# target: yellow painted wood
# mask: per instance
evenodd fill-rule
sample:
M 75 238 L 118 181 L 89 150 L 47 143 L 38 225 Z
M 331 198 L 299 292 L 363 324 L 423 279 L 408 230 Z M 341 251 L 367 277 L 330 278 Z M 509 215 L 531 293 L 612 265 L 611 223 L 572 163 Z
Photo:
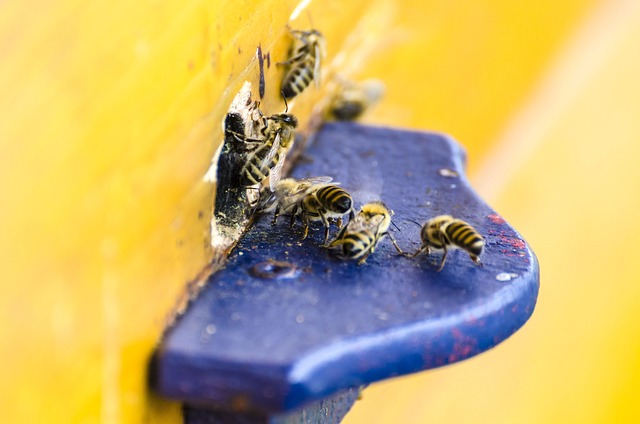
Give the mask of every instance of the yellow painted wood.
M 529 94 L 547 63 L 575 26 L 597 1 L 593 0 L 585 1 L 574 0 L 559 2 L 544 0 L 525 4 L 506 0 L 466 1 L 432 1 L 406 0 L 398 10 L 397 25 L 389 29 L 384 48 L 375 54 L 363 75 L 382 77 L 387 85 L 387 92 L 382 104 L 367 117 L 367 121 L 423 129 L 430 129 L 450 134 L 465 144 L 470 159 L 469 168 L 473 172 L 508 120 Z
M 169 317 L 184 301 L 189 283 L 198 279 L 216 254 L 210 249 L 209 226 L 215 186 L 201 180 L 222 137 L 220 123 L 231 100 L 245 79 L 257 84 L 258 76 L 255 53 L 259 43 L 272 60 L 267 73 L 267 97 L 262 104 L 266 113 L 280 112 L 283 106 L 277 94 L 281 71 L 274 63 L 283 60 L 291 40 L 285 26 L 297 1 L 203 2 L 157 1 L 92 3 L 68 1 L 52 3 L 25 1 L 2 4 L 0 16 L 0 49 L 3 58 L 0 70 L 0 151 L 0 314 L 0 414 L 3 422 L 180 422 L 179 404 L 160 400 L 148 392 L 146 378 L 148 359 Z M 331 2 L 310 5 L 292 25 L 308 28 L 311 20 L 326 33 L 330 47 L 328 63 L 344 48 L 343 41 L 369 13 L 380 16 L 390 2 Z M 295 111 L 305 123 L 317 92 L 297 101 Z
M 640 171 L 636 163 L 640 153 L 640 86 L 636 80 L 640 72 L 640 26 L 640 4 L 632 1 L 614 1 L 598 4 L 561 44 L 556 58 L 548 64 L 528 98 L 510 120 L 504 121 L 493 151 L 488 151 L 472 176 L 479 190 L 531 243 L 541 262 L 541 288 L 538 306 L 530 322 L 512 338 L 493 350 L 458 365 L 377 385 L 364 391 L 364 396 L 347 418 L 344 424 L 375 423 L 640 423 L 640 408 L 636 399 L 640 390 L 640 276 L 636 243 L 640 237 Z
M 245 80 L 259 82 L 255 54 L 258 43 L 271 58 L 263 107 L 268 114 L 283 110 L 278 94 L 279 67 L 290 41 L 284 27 L 298 1 L 114 1 L 102 4 L 66 0 L 54 3 L 24 1 L 0 5 L 0 116 L 0 415 L 4 422 L 180 422 L 179 406 L 147 392 L 146 362 L 168 319 L 186 297 L 188 283 L 197 280 L 217 253 L 210 249 L 209 224 L 214 186 L 202 181 L 221 136 L 220 123 L 233 96 Z M 587 280 L 561 259 L 567 250 L 554 237 L 560 229 L 567 243 L 575 241 L 604 211 L 615 212 L 614 201 L 623 200 L 630 212 L 637 206 L 620 186 L 607 210 L 590 208 L 588 187 L 577 194 L 580 201 L 563 211 L 564 221 L 554 221 L 552 206 L 567 199 L 554 177 L 539 178 L 549 156 L 564 166 L 586 140 L 596 140 L 584 123 L 594 121 L 594 110 L 621 125 L 619 140 L 632 140 L 633 92 L 626 92 L 638 72 L 625 72 L 634 61 L 635 36 L 620 37 L 613 63 L 602 62 L 608 76 L 588 76 L 582 98 L 569 101 L 567 114 L 553 115 L 532 159 L 525 155 L 512 183 L 489 198 L 533 243 L 543 265 L 541 304 L 532 322 L 508 344 L 467 363 L 368 389 L 347 422 L 469 422 L 478 417 L 505 422 L 552 420 L 558 410 L 569 420 L 581 401 L 602 406 L 593 414 L 578 415 L 585 419 L 638 417 L 630 397 L 639 373 L 633 363 L 634 337 L 624 338 L 637 316 L 632 307 L 634 269 L 626 265 L 616 277 L 626 301 L 621 301 L 611 283 L 600 291 L 608 266 Z M 595 0 L 543 1 L 525 5 L 507 1 L 453 2 L 394 0 L 340 2 L 312 2 L 291 25 L 298 28 L 317 27 L 326 35 L 328 48 L 325 76 L 378 77 L 388 85 L 385 99 L 365 118 L 369 122 L 450 132 L 468 146 L 471 171 L 481 179 L 482 164 L 494 157 L 490 152 L 519 109 L 526 106 L 550 62 L 586 15 L 599 13 Z M 305 127 L 314 106 L 327 92 L 312 88 L 289 106 Z M 635 151 L 612 158 L 600 188 L 613 186 Z M 561 366 L 579 341 L 591 341 L 589 327 L 598 334 L 597 345 L 566 368 Z M 581 257 L 621 261 L 615 250 L 582 244 Z M 614 356 L 619 358 L 617 365 L 600 368 L 592 385 L 584 368 Z M 561 307 L 584 284 L 590 290 L 566 313 Z M 568 227 L 564 222 L 582 210 L 590 210 L 589 221 L 581 220 Z M 576 166 L 557 175 L 587 178 L 591 174 Z M 558 330 L 590 322 L 570 339 Z M 607 110 L 589 109 L 600 95 L 609 100 Z M 595 151 L 580 158 L 593 163 L 606 153 Z M 585 127 L 578 138 L 569 133 L 575 127 Z M 618 89 L 610 93 L 607 85 L 614 80 Z M 589 240 L 601 240 L 603 228 Z M 497 151 L 511 151 L 506 141 Z M 607 395 L 606 404 L 594 402 Z

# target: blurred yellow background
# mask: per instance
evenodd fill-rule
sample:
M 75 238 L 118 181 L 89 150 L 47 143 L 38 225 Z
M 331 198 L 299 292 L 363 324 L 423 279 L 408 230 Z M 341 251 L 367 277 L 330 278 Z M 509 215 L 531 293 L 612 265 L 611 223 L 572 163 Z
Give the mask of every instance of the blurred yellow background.
M 0 93 L 0 376 L 0 416 L 3 422 L 180 422 L 179 404 L 154 397 L 146 388 L 146 362 L 168 319 L 183 301 L 188 283 L 197 279 L 215 255 L 208 238 L 213 186 L 202 181 L 220 137 L 220 122 L 231 99 L 245 78 L 257 84 L 255 52 L 258 44 L 276 61 L 284 56 L 288 43 L 285 25 L 297 1 L 190 2 L 118 1 L 100 4 L 67 0 L 54 3 L 10 2 L 0 5 Z M 459 364 L 370 386 L 344 423 L 439 423 L 640 422 L 640 288 L 634 242 L 640 235 L 640 167 L 634 165 L 640 152 L 640 3 L 634 0 L 515 3 L 504 0 L 461 2 L 375 0 L 311 2 L 293 24 L 298 27 L 316 26 L 328 37 L 327 78 L 337 71 L 356 78 L 378 77 L 388 85 L 385 98 L 364 120 L 370 123 L 440 131 L 451 134 L 467 147 L 470 177 L 478 192 L 529 241 L 539 258 L 542 272 L 539 303 L 531 320 L 510 339 L 493 350 Z M 267 95 L 263 103 L 269 114 L 282 109 L 277 97 L 278 68 L 267 69 Z M 306 91 L 292 108 L 305 125 L 313 106 L 326 91 Z

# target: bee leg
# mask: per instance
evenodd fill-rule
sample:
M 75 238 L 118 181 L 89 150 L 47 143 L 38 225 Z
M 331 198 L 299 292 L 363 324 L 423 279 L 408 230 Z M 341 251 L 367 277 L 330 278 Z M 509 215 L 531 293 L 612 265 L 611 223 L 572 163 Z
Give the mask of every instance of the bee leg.
M 299 212 L 297 211 L 299 210 L 298 205 L 295 205 L 292 211 L 291 210 L 290 224 L 290 228 L 293 228 L 295 224 L 295 221 Z
M 344 243 L 343 240 L 342 241 L 340 237 L 337 238 L 327 245 L 326 245 L 323 247 L 330 248 L 334 248 Z
M 275 210 L 274 215 L 272 221 L 272 225 L 275 225 L 277 222 L 279 215 L 280 211 L 280 207 L 278 205 Z
M 225 137 L 231 136 L 227 139 L 233 140 L 234 145 L 233 147 L 237 150 L 242 150 L 244 151 L 249 150 L 245 148 L 245 146 L 246 136 L 244 135 L 228 129 L 225 129 Z
M 325 226 L 325 230 L 324 245 L 326 246 L 328 242 L 329 236 L 329 226 Z
M 405 253 L 405 256 L 413 258 L 424 252 L 426 252 L 427 256 L 430 254 L 430 249 L 428 245 L 426 244 L 420 247 L 415 253 L 411 254 Z
M 330 223 L 325 214 L 326 210 L 322 208 L 318 208 L 317 214 L 319 217 L 325 228 L 325 232 L 324 245 L 326 245 L 329 237 Z
M 292 58 L 285 61 L 277 62 L 276 61 L 276 65 L 283 66 L 287 66 L 292 64 L 293 63 L 300 61 L 301 57 L 301 55 L 299 55 L 292 57 Z
M 307 235 L 308 237 L 309 227 L 309 221 L 304 212 L 302 212 L 302 214 L 301 219 L 304 224 L 304 231 L 302 239 L 306 239 Z
M 265 138 L 265 139 L 268 138 L 268 134 L 267 133 L 269 125 L 268 124 L 268 119 L 260 112 L 260 118 L 262 125 L 262 129 L 261 127 L 260 132 Z
M 402 255 L 407 255 L 399 246 L 396 241 L 394 236 L 390 233 L 387 233 L 398 253 Z
M 292 36 L 301 41 L 304 41 L 305 37 L 306 39 L 305 32 L 306 31 L 293 29 L 287 24 L 286 26 L 287 30 L 291 33 Z
M 437 270 L 437 272 L 439 272 L 443 269 L 447 256 L 448 251 L 445 244 L 444 246 L 443 244 L 444 249 L 444 253 L 440 264 Z
M 343 236 L 346 230 L 346 226 L 341 229 L 340 230 L 333 241 L 326 246 L 324 247 L 332 248 L 336 246 L 338 246 L 344 243 Z
M 235 143 L 234 148 L 239 151 L 244 152 L 250 152 L 255 150 L 264 143 L 264 139 L 257 139 L 248 137 L 244 134 L 238 133 L 231 130 L 225 130 L 225 135 L 231 135 Z

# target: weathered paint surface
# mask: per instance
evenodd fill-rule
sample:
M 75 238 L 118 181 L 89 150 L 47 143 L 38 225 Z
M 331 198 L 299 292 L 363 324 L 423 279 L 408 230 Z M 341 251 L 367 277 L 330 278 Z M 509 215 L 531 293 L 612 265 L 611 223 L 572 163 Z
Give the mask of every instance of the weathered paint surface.
M 221 138 L 220 123 L 233 96 L 246 78 L 260 86 L 255 51 L 260 44 L 266 57 L 264 106 L 272 113 L 283 110 L 277 92 L 278 66 L 287 48 L 284 25 L 298 1 L 245 1 L 241 2 L 113 2 L 101 5 L 68 1 L 49 3 L 27 1 L 3 3 L 0 19 L 0 50 L 2 54 L 0 113 L 0 276 L 1 286 L 0 409 L 6 422 L 180 422 L 179 407 L 147 392 L 145 366 L 166 320 L 212 256 L 208 239 L 212 186 L 200 181 Z M 293 23 L 304 28 L 310 21 L 327 36 L 330 70 L 348 76 L 381 78 L 387 85 L 386 97 L 366 119 L 373 122 L 447 131 L 466 143 L 473 168 L 478 167 L 493 139 L 507 127 L 515 111 L 540 90 L 534 85 L 582 16 L 598 2 L 611 6 L 594 11 L 600 32 L 587 33 L 582 46 L 606 71 L 582 78 L 593 67 L 579 57 L 569 57 L 576 68 L 552 91 L 562 96 L 581 80 L 588 89 L 564 122 L 557 108 L 568 104 L 550 95 L 542 108 L 555 113 L 554 122 L 575 130 L 603 120 L 618 132 L 586 131 L 577 137 L 570 131 L 547 138 L 563 175 L 549 177 L 539 189 L 549 194 L 547 208 L 528 182 L 537 181 L 548 163 L 531 162 L 520 184 L 501 199 L 500 208 L 511 220 L 518 219 L 542 251 L 551 251 L 545 263 L 567 257 L 548 223 L 554 216 L 531 219 L 531 212 L 557 208 L 554 178 L 581 175 L 580 181 L 593 181 L 593 175 L 607 175 L 605 191 L 626 200 L 632 197 L 615 170 L 635 169 L 625 161 L 638 155 L 599 155 L 618 167 L 581 174 L 566 166 L 565 155 L 578 166 L 574 153 L 605 139 L 620 141 L 622 153 L 633 144 L 634 120 L 624 120 L 634 109 L 635 72 L 626 72 L 634 63 L 638 36 L 624 33 L 636 23 L 632 2 L 542 1 L 525 5 L 504 0 L 460 4 L 413 0 L 379 2 L 310 2 Z M 384 420 L 388 404 L 398 405 L 387 422 L 397 419 L 401 411 L 412 411 L 402 422 L 455 420 L 443 396 L 464 397 L 469 410 L 497 421 L 496 409 L 506 417 L 502 422 L 537 422 L 580 413 L 581 421 L 614 415 L 637 422 L 637 409 L 626 393 L 637 392 L 638 370 L 626 323 L 638 321 L 632 310 L 634 270 L 625 268 L 619 272 L 625 300 L 603 304 L 598 282 L 609 277 L 609 265 L 571 285 L 558 276 L 555 289 L 569 287 L 566 302 L 557 299 L 536 332 L 493 362 L 459 372 L 470 379 L 483 380 L 483 370 L 491 370 L 490 379 L 502 381 L 498 409 L 490 392 L 472 385 L 453 370 L 434 385 L 435 374 L 421 386 L 408 383 L 392 386 L 381 397 L 382 411 L 365 402 L 373 416 Z M 552 344 L 563 344 L 563 337 L 550 338 L 566 303 L 579 305 L 571 316 L 611 317 L 590 325 L 585 337 L 598 333 L 601 348 L 581 357 L 563 385 L 548 382 L 559 374 Z M 513 136 L 517 141 L 537 136 L 551 126 L 548 120 L 531 119 L 529 128 Z M 322 93 L 310 91 L 295 106 L 295 114 L 305 119 Z M 610 364 L 597 369 L 598 384 L 591 384 L 577 367 L 580 362 Z M 587 200 L 590 192 L 570 212 L 608 213 Z M 583 293 L 592 286 L 596 306 L 571 299 L 569 293 Z M 520 390 L 512 390 L 514 357 L 521 358 Z M 429 397 L 428 411 L 415 411 L 414 392 L 422 406 Z M 626 228 L 630 240 L 621 251 L 632 252 L 634 232 Z M 484 193 L 502 184 L 494 178 L 484 185 Z M 624 351 L 632 355 L 613 364 L 601 358 L 620 357 Z M 582 263 L 591 251 L 585 248 L 574 251 Z M 583 232 L 578 230 L 563 239 L 572 244 Z M 566 155 L 564 142 L 578 140 Z M 598 415 L 582 407 L 599 404 Z M 610 261 L 618 269 L 623 260 L 617 256 Z M 537 240 L 542 226 L 550 237 Z M 576 222 L 580 230 L 595 221 Z M 527 362 L 530 351 L 539 359 Z M 441 389 L 454 381 L 458 388 Z M 574 379 L 582 390 L 571 390 Z M 470 387 L 466 397 L 459 387 Z

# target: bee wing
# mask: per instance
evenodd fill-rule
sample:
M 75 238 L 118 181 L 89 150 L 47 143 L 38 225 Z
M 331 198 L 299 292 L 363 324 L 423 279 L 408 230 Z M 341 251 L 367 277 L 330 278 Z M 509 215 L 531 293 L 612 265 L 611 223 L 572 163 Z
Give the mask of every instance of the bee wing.
M 364 230 L 369 229 L 369 224 L 365 218 L 361 214 L 357 214 L 354 218 L 349 221 L 345 229 L 349 232 L 360 232 Z
M 315 43 L 314 50 L 315 60 L 314 71 L 313 76 L 314 74 L 314 78 L 315 88 L 319 87 L 321 78 L 321 64 L 322 54 L 321 47 L 319 43 Z
M 300 182 L 300 183 L 294 192 L 293 190 L 289 195 L 289 197 L 293 198 L 297 198 L 301 199 L 303 197 L 307 194 L 317 189 L 318 184 L 316 184 L 305 182 Z
M 361 82 L 361 88 L 366 98 L 368 103 L 372 104 L 377 102 L 384 94 L 385 90 L 385 86 L 383 82 L 377 79 L 371 79 Z
M 377 215 L 375 216 L 374 216 L 370 219 L 369 224 L 372 230 L 376 233 L 377 233 L 384 219 L 384 215 Z
M 319 185 L 324 184 L 331 182 L 333 178 L 329 176 L 319 176 L 313 177 L 305 178 L 298 180 L 299 186 L 298 190 L 292 194 L 296 194 L 305 191 L 305 192 L 315 185 Z M 340 185 L 340 183 L 335 182 L 334 185 Z
M 260 190 L 259 202 L 255 210 L 259 213 L 268 213 L 273 211 L 276 207 L 278 202 L 275 194 L 264 188 Z
M 279 180 L 281 179 L 282 169 L 283 168 L 285 155 L 282 154 L 273 169 L 270 171 L 269 184 L 271 191 L 274 191 L 277 185 Z
M 377 165 L 377 162 L 372 162 L 367 175 L 356 174 L 351 176 L 350 179 L 355 182 L 349 191 L 356 203 L 362 205 L 364 204 L 381 200 L 383 193 L 383 189 L 384 181 L 382 176 L 383 172 Z
M 266 158 L 265 159 L 267 164 L 270 164 L 277 153 L 279 153 L 278 161 L 270 171 L 269 176 L 269 185 L 271 192 L 275 191 L 277 185 L 281 178 L 282 168 L 283 168 L 286 151 L 281 151 L 280 144 L 281 137 L 279 132 L 275 137 L 273 144 Z

